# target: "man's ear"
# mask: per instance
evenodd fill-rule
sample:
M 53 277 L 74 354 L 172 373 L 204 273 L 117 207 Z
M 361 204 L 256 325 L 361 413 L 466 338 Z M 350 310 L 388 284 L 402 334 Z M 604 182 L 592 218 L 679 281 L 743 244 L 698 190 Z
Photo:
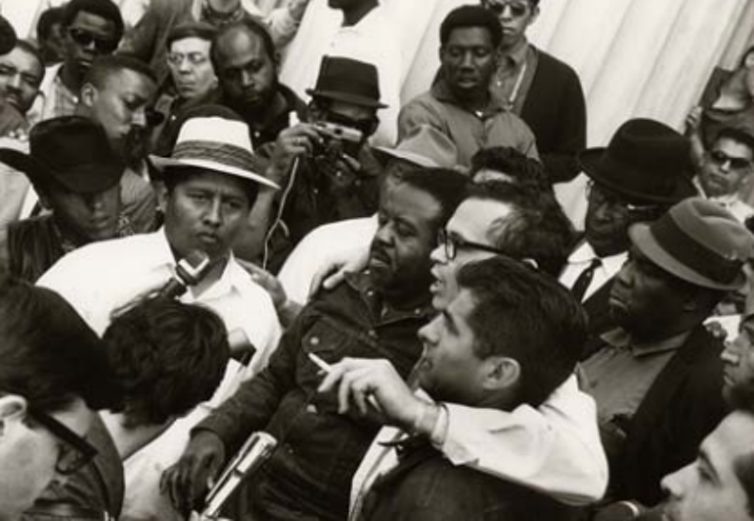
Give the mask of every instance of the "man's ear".
M 168 190 L 164 182 L 158 182 L 152 184 L 155 191 L 157 199 L 157 206 L 158 210 L 164 214 L 166 211 L 167 206 L 169 197 Z
M 39 203 L 41 207 L 47 210 L 52 210 L 53 208 L 49 196 L 46 191 L 40 189 L 36 189 L 37 195 L 38 195 Z
M 532 13 L 527 24 L 527 27 L 531 25 L 537 20 L 540 13 L 540 9 L 538 5 L 532 7 Z
M 490 356 L 484 361 L 483 380 L 483 388 L 488 391 L 496 391 L 513 389 L 518 383 L 521 377 L 521 367 L 517 360 L 508 357 L 500 356 Z
M 743 63 L 744 67 L 749 68 L 750 68 L 754 67 L 754 51 L 750 51 L 745 57 Z
M 6 395 L 0 396 L 0 441 L 6 432 L 9 422 L 22 420 L 28 410 L 28 403 L 25 398 L 18 395 L 10 394 Z
M 95 87 L 90 83 L 86 83 L 81 87 L 80 96 L 80 103 L 89 108 L 93 106 L 97 96 L 97 91 Z

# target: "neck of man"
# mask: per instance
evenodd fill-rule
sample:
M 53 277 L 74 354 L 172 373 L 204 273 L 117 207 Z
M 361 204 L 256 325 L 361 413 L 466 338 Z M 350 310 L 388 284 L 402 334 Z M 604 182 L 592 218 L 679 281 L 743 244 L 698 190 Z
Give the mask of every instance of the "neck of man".
M 217 13 L 226 14 L 234 11 L 238 8 L 240 4 L 240 0 L 208 0 L 208 4 L 211 9 Z
M 364 1 L 356 3 L 356 5 L 342 9 L 344 17 L 343 26 L 346 27 L 353 26 L 360 22 L 365 16 L 378 6 L 378 0 L 364 0 Z
M 111 437 L 122 461 L 124 461 L 132 455 L 157 437 L 171 425 L 173 421 L 169 421 L 164 424 L 133 427 L 128 427 L 126 417 L 121 413 L 114 413 L 110 411 L 100 411 L 99 414 Z
M 747 78 L 748 72 L 745 68 L 735 72 L 728 81 L 723 84 L 720 90 L 720 96 L 713 106 L 720 108 L 738 109 L 747 106 L 752 102 L 752 97 L 747 84 Z
M 528 45 L 528 41 L 524 36 L 521 39 L 517 41 L 510 45 L 506 46 L 502 44 L 498 47 L 498 51 L 500 55 L 505 56 L 509 56 L 515 54 Z
M 208 272 L 197 284 L 190 287 L 189 289 L 195 298 L 199 297 L 212 286 L 219 281 L 223 274 L 229 260 L 229 255 L 225 255 L 225 256 L 212 260 Z
M 253 129 L 262 129 L 266 127 L 286 109 L 286 100 L 279 88 L 276 90 L 269 103 L 260 104 L 257 108 L 245 108 L 239 107 L 237 111 L 243 115 L 248 125 Z
M 78 97 L 81 89 L 82 79 L 79 72 L 77 71 L 75 66 L 71 66 L 67 63 L 64 63 L 59 72 L 62 83 L 74 96 Z
M 468 91 L 461 93 L 454 93 L 459 105 L 463 108 L 480 116 L 488 108 L 490 100 L 489 90 L 487 88 L 472 91 Z

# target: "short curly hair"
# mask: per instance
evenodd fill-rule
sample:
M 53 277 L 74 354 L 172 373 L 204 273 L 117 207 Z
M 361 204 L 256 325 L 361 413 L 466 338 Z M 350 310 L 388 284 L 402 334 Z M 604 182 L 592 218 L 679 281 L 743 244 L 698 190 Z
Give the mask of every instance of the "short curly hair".
M 125 396 L 124 412 L 127 427 L 163 424 L 171 418 L 186 414 L 199 403 L 210 398 L 221 382 L 230 356 L 230 349 L 224 324 L 214 312 L 202 306 L 185 304 L 172 299 L 158 297 L 144 301 L 113 320 L 104 335 L 108 358 Z

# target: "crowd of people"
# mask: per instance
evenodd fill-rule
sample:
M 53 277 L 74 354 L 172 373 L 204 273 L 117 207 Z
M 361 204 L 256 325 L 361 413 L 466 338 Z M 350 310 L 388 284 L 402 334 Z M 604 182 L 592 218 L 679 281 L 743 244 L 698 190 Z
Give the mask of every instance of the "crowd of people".
M 281 53 L 294 37 L 310 1 L 288 0 L 268 14 L 248 0 L 150 0 L 136 21 L 112 0 L 71 0 L 37 15 L 36 39 L 23 38 L 0 16 L 0 521 L 104 520 L 141 521 L 467 521 L 754 520 L 754 231 L 754 207 L 749 203 L 754 165 L 754 51 L 748 50 L 735 71 L 716 75 L 681 133 L 660 121 L 638 117 L 622 123 L 605 147 L 586 148 L 587 107 L 578 75 L 571 67 L 530 43 L 525 35 L 540 11 L 539 0 L 481 0 L 452 9 L 438 26 L 440 67 L 424 94 L 400 104 L 400 47 L 390 37 L 390 15 L 377 0 L 327 0 L 343 23 L 316 61 L 305 96 L 279 81 Z M 552 185 L 587 175 L 584 231 L 576 231 L 555 197 Z M 246 476 L 247 450 L 266 446 Z

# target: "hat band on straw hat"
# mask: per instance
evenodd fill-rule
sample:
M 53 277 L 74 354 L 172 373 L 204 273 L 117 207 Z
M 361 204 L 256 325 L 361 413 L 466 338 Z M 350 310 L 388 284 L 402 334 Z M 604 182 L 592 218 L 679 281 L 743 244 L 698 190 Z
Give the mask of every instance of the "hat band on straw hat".
M 666 252 L 688 268 L 713 281 L 724 284 L 732 284 L 741 272 L 743 261 L 736 259 L 728 259 L 705 247 L 693 239 L 678 225 L 674 219 L 666 218 L 655 222 L 651 228 L 651 233 L 657 242 Z
M 255 172 L 259 163 L 250 152 L 240 147 L 229 145 L 224 143 L 203 141 L 194 140 L 181 142 L 176 145 L 171 155 L 171 159 L 178 160 L 199 160 L 215 162 L 230 167 Z

